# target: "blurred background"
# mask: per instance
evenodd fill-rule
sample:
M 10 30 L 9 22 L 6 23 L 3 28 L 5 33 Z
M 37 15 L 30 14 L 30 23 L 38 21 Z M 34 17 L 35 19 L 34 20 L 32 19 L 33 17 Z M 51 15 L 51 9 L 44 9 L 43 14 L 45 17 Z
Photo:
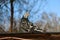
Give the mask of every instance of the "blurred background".
M 24 33 L 32 32 L 30 31 L 33 30 L 33 32 L 38 32 L 36 31 L 41 32 L 60 32 L 60 0 L 14 0 L 12 3 L 11 0 L 0 0 L 0 32 L 6 33 L 4 32 L 8 33 L 10 31 L 8 30 L 12 30 L 10 29 L 11 23 L 11 10 L 13 10 L 13 26 L 12 28 L 13 32 Z M 14 8 L 12 9 L 11 7 L 11 3 L 14 5 L 12 7 Z M 27 18 L 24 17 L 28 16 L 27 17 Z M 34 26 L 35 26 L 35 27 L 34 28 Z

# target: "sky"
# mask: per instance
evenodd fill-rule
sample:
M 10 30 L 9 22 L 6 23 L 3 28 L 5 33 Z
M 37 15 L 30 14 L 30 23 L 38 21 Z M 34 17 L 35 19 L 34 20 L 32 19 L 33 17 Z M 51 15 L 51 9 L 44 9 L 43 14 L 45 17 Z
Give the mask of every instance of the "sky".
M 19 17 L 22 18 L 24 14 L 26 13 L 26 10 L 30 10 L 31 9 L 31 11 L 29 12 L 30 13 L 30 16 L 28 18 L 30 22 L 35 23 L 37 20 L 40 20 L 41 14 L 42 14 L 42 12 L 47 12 L 48 14 L 53 12 L 53 13 L 56 13 L 58 17 L 60 17 L 60 0 L 47 0 L 46 2 L 45 0 L 25 0 L 28 3 L 28 1 L 29 1 L 29 4 L 27 5 L 25 4 L 20 5 L 20 3 L 16 2 L 14 4 L 13 6 L 14 6 L 14 17 L 17 21 Z M 5 15 L 5 17 L 7 17 L 10 16 L 10 10 L 8 9 L 8 13 L 7 16 Z M 3 9 L 4 14 L 5 14 L 6 10 L 4 10 L 4 9 L 7 9 L 5 6 L 3 8 L 5 8 Z M 10 8 L 10 3 L 6 5 Z M 8 24 L 7 20 L 6 21 L 7 23 L 5 24 L 7 26 Z M 32 9 L 31 6 L 35 6 Z M 20 9 L 22 9 L 22 11 L 19 11 Z M 37 13 L 35 13 L 38 10 L 38 12 Z M 34 1 L 36 2 L 34 3 Z M 18 1 L 18 0 L 15 1 Z M 7 27 L 6 27 L 7 30 Z M 25 10 L 25 9 L 27 9 Z M 6 19 L 8 19 L 6 18 Z M 0 10 L 1 11 L 1 10 Z M 0 22 L 1 23 L 1 22 Z
M 48 12 L 48 13 L 52 12 L 56 13 L 60 18 L 60 0 L 48 0 L 48 3 L 45 8 L 44 11 Z
M 19 0 L 16 0 L 16 2 L 15 1 L 13 7 L 14 5 L 14 18 L 17 19 L 18 19 L 19 16 L 21 19 L 26 12 L 26 10 L 30 10 L 31 9 L 30 13 L 29 11 L 30 15 L 29 18 L 28 16 L 29 21 L 34 23 L 35 22 L 40 19 L 42 12 L 47 12 L 48 14 L 52 12 L 52 13 L 56 13 L 59 18 L 60 16 L 60 0 L 24 0 L 28 3 L 29 1 L 29 4 L 27 5 L 23 3 L 24 4 L 19 4 L 21 3 L 17 2 Z M 9 7 L 10 9 L 10 3 L 6 5 Z M 9 14 L 7 15 L 10 15 L 10 10 L 8 10 L 9 12 L 8 11 Z M 36 14 L 35 12 L 38 10 L 38 12 Z M 30 6 L 35 6 L 33 8 Z M 5 7 L 4 7 L 4 9 L 8 9 Z M 21 9 L 23 11 L 18 11 Z M 5 11 L 6 10 L 4 10 L 4 11 Z
M 41 10 L 44 9 L 44 7 L 46 3 L 46 1 L 41 1 L 41 0 L 30 0 L 28 5 L 25 4 L 22 4 L 22 5 L 18 6 L 19 5 L 19 3 L 15 3 L 14 8 L 15 10 L 18 10 L 20 7 L 23 11 L 21 12 L 21 14 L 19 12 L 15 12 L 14 16 L 15 18 L 18 18 L 18 16 L 20 14 L 20 17 L 22 17 L 26 13 L 26 10 L 28 10 L 30 14 L 30 16 L 28 18 L 30 22 L 33 22 L 33 23 L 40 19 L 39 18 L 41 14 Z M 38 12 L 37 13 L 35 13 L 38 10 Z M 33 8 L 31 6 L 34 6 Z M 31 11 L 29 11 L 31 9 Z M 26 10 L 23 9 L 26 9 Z M 28 1 L 27 1 L 28 2 Z M 35 1 L 35 2 L 34 2 Z M 18 5 L 17 5 L 18 4 Z M 17 6 L 16 5 L 17 5 Z
M 58 17 L 60 17 L 60 0 L 47 0 L 44 5 L 45 5 L 44 9 L 42 6 L 42 10 L 41 8 L 40 13 L 37 13 L 34 17 L 35 19 L 34 20 L 40 19 L 39 18 L 39 17 L 43 11 L 47 12 L 49 15 L 49 13 L 53 13 L 57 14 Z
M 44 11 L 48 13 L 48 14 L 51 13 L 56 13 L 59 18 L 60 16 L 60 0 L 49 0 L 45 1 L 41 0 L 43 1 L 38 0 L 35 5 L 32 9 L 32 11 L 30 13 L 29 20 L 34 23 L 35 22 L 40 19 L 42 12 L 44 12 Z M 28 5 L 29 6 L 29 8 L 27 6 L 27 5 L 24 5 L 24 8 L 28 9 L 30 8 L 30 6 L 29 5 L 34 4 L 33 3 L 33 0 L 30 0 L 29 2 L 31 3 Z M 21 16 L 25 14 L 24 13 L 27 11 L 23 9 L 23 11 L 21 15 Z M 19 17 L 16 15 L 19 15 L 18 11 L 15 15 L 17 19 Z M 15 7 L 15 10 L 19 9 L 18 8 L 18 7 L 19 6 Z M 36 13 L 33 13 L 38 10 L 38 9 L 40 10 Z M 28 1 L 27 1 L 27 2 L 28 2 Z

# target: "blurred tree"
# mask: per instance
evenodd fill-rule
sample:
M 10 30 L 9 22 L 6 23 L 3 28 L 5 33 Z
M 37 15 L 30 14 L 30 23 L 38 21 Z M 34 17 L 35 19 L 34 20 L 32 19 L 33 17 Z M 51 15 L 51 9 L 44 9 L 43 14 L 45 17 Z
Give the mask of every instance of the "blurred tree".
M 10 2 L 7 0 L 2 1 L 4 0 L 0 0 L 0 25 L 4 25 L 2 26 L 0 26 L 2 28 L 1 31 L 3 28 L 4 31 L 2 31 L 3 33 L 5 31 L 6 33 L 8 30 L 7 28 L 9 28 L 9 18 L 10 18 L 8 13 L 10 12 L 7 10 L 11 9 L 6 5 Z M 6 25 L 7 25 L 7 26 L 6 27 Z
M 15 11 L 16 12 L 19 11 L 19 16 L 21 17 L 20 15 L 21 15 L 22 12 L 25 11 L 24 15 L 27 11 L 29 14 L 31 14 L 31 12 L 35 15 L 36 14 L 41 10 L 40 8 L 42 6 L 43 3 L 45 3 L 45 1 L 44 0 L 42 1 L 42 0 L 39 1 L 39 0 L 19 0 L 17 1 L 17 0 L 15 1 L 15 4 L 17 2 L 19 3 L 19 9 Z M 33 10 L 36 5 L 36 3 L 42 2 L 40 3 L 40 5 L 38 6 L 38 9 L 34 11 Z M 29 15 L 31 17 L 31 15 Z M 23 25 L 23 24 L 20 24 Z M 24 27 L 25 27 L 25 24 Z M 34 16 L 32 15 L 32 16 Z M 44 2 L 43 2 L 44 1 Z M 43 7 L 44 8 L 44 7 Z M 29 20 L 29 19 L 28 19 Z M 26 27 L 27 27 L 27 26 Z M 21 29 L 21 28 L 20 29 Z
M 41 16 L 41 19 L 36 22 L 35 25 L 38 27 L 36 29 L 38 30 L 38 28 L 41 29 L 43 29 L 39 31 L 48 32 L 59 32 L 59 27 L 60 29 L 59 25 L 60 27 L 59 22 L 60 24 L 59 20 L 59 16 L 58 18 L 57 15 L 55 13 L 51 13 L 49 14 L 48 12 L 48 14 L 45 12 L 43 12 Z
M 0 11 L 0 32 L 4 32 L 4 26 L 2 25 L 3 17 L 3 13 L 0 8 L 1 13 Z
M 10 28 L 10 32 L 12 32 L 13 31 L 13 29 L 14 28 L 13 25 L 15 26 L 17 26 L 16 22 L 14 21 L 15 19 L 14 19 L 14 15 L 16 12 L 19 12 L 19 17 L 18 20 L 21 20 L 21 18 L 24 16 L 21 17 L 21 14 L 25 15 L 23 14 L 25 10 L 25 12 L 28 12 L 30 14 L 31 12 L 35 14 L 38 13 L 39 10 L 41 10 L 41 9 L 39 9 L 45 1 L 45 0 L 42 1 L 42 0 L 39 1 L 39 0 L 4 0 L 4 1 L 0 0 L 0 9 L 2 9 L 2 13 L 0 13 L 1 15 L 0 17 L 3 16 L 4 17 L 4 21 L 3 22 L 4 24 L 6 24 L 6 22 L 9 22 L 7 24 L 11 23 L 10 27 L 7 27 Z M 40 4 L 37 10 L 33 11 L 34 7 L 36 6 L 36 3 L 39 3 L 41 1 L 41 3 L 40 3 L 41 5 Z M 17 4 L 18 7 L 18 9 L 16 8 L 16 6 L 15 6 Z M 17 10 L 15 10 L 15 7 Z M 11 13 L 11 15 L 9 13 Z M 7 28 L 6 26 L 5 27 Z M 8 6 L 8 5 L 10 5 Z M 10 17 L 12 17 L 10 18 Z M 15 23 L 13 24 L 13 23 Z M 18 4 L 17 4 L 18 3 Z M 3 13 L 3 14 L 2 14 Z M 31 17 L 31 16 L 30 16 Z M 16 19 L 17 20 L 17 19 Z M 20 25 L 20 24 L 19 24 Z M 21 24 L 22 25 L 22 24 Z M 10 28 L 11 27 L 11 28 Z M 13 27 L 13 28 L 12 27 Z

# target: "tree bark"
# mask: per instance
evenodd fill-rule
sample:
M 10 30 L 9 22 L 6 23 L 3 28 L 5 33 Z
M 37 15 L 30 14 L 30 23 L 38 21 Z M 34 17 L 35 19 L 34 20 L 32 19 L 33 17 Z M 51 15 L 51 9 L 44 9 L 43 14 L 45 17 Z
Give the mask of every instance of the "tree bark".
M 10 28 L 9 32 L 13 32 L 13 28 L 12 30 L 13 26 L 13 16 L 14 12 L 13 1 L 15 0 L 10 0 L 11 5 L 10 3 L 11 9 L 11 17 L 10 24 Z

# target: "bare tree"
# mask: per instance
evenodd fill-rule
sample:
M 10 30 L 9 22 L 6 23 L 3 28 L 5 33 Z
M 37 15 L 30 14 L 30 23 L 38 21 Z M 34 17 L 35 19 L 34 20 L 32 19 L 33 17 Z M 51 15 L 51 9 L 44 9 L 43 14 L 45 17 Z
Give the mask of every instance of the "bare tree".
M 16 11 L 15 12 L 19 11 L 19 15 L 21 15 L 24 10 L 26 14 L 27 11 L 30 15 L 30 12 L 34 13 L 35 14 L 37 14 L 41 9 L 40 8 L 44 2 L 43 3 L 44 0 L 43 1 L 39 0 L 41 1 L 35 0 L 19 0 L 15 2 L 19 2 L 20 7 L 19 5 L 20 8 Z M 37 10 L 33 11 L 32 12 L 33 8 L 37 5 L 35 4 L 38 3 L 41 2 L 40 5 L 39 5 Z M 29 15 L 30 17 L 34 16 L 32 15 L 33 16 Z M 22 23 L 21 25 L 23 25 Z M 30 3 L 30 1 L 31 1 L 31 2 Z M 31 3 L 32 3 L 32 4 L 31 5 Z
M 19 12 L 19 18 L 18 18 L 20 20 L 22 17 L 21 17 L 21 14 L 23 14 L 23 9 L 25 12 L 28 12 L 30 14 L 30 12 L 34 13 L 34 14 L 37 14 L 40 9 L 39 9 L 41 7 L 42 3 L 44 3 L 43 1 L 45 0 L 42 1 L 42 0 L 39 1 L 37 0 L 31 0 L 31 2 L 30 2 L 30 0 L 4 0 L 4 1 L 0 0 L 0 9 L 2 9 L 3 11 L 2 13 L 0 13 L 1 15 L 0 17 L 2 16 L 2 13 L 3 13 L 4 16 L 4 24 L 6 24 L 6 21 L 8 21 L 8 23 L 10 23 L 11 25 L 10 25 L 10 32 L 13 32 L 13 29 L 12 28 L 14 24 L 16 24 L 15 26 L 18 25 L 15 23 L 15 21 L 14 21 L 14 15 L 16 12 Z M 36 3 L 40 2 L 41 1 L 41 3 L 40 3 L 41 5 L 39 5 L 38 10 L 35 11 L 32 11 L 32 10 L 35 7 Z M 17 10 L 14 9 L 15 6 L 14 5 L 15 5 L 15 3 L 18 3 L 19 4 L 19 6 L 18 5 L 19 9 Z M 10 7 L 8 7 L 8 4 L 11 4 Z M 6 17 L 9 19 L 6 19 Z M 10 16 L 7 15 L 9 14 Z M 11 15 L 9 13 L 11 13 Z M 4 7 L 6 7 L 4 8 Z M 2 11 L 0 10 L 0 11 Z M 12 17 L 10 18 L 10 17 Z M 32 4 L 31 3 L 32 3 Z M 31 16 L 30 16 L 31 17 Z M 13 23 L 14 23 L 14 24 Z
M 3 33 L 4 31 L 7 32 L 9 30 L 6 28 L 9 28 L 9 20 L 10 18 L 8 13 L 9 13 L 8 9 L 9 10 L 11 9 L 6 5 L 10 2 L 7 0 L 2 1 L 4 0 L 0 0 L 0 22 L 1 20 L 0 25 L 4 25 L 0 27 L 4 30 Z M 7 26 L 6 27 L 6 25 L 7 25 Z
M 42 16 L 40 20 L 39 20 L 34 24 L 37 26 L 37 30 L 38 28 L 42 29 L 43 32 L 60 32 L 59 29 L 60 29 L 60 25 L 58 24 L 60 24 L 59 17 L 57 17 L 57 14 L 53 13 L 48 14 L 50 13 L 47 14 L 46 12 L 43 12 L 41 16 Z M 43 26 L 42 27 L 42 25 L 43 25 Z

